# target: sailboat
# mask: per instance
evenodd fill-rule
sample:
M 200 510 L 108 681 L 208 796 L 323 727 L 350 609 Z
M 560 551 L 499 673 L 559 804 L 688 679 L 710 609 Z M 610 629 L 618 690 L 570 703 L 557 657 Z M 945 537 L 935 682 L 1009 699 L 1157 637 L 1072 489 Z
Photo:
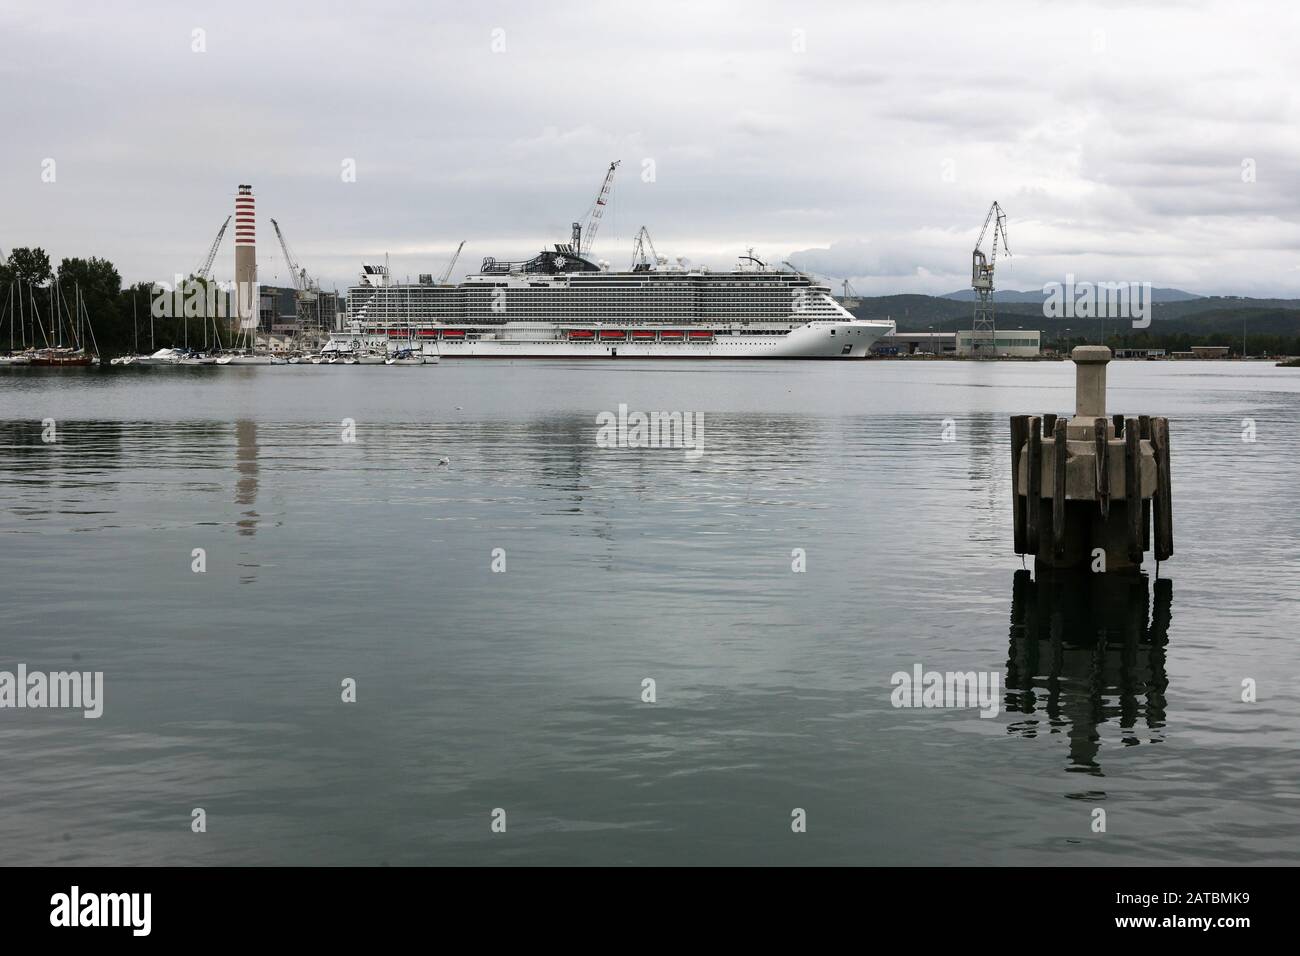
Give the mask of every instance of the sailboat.
M 60 285 L 56 279 L 51 285 L 51 308 L 54 326 L 52 333 L 57 342 L 50 344 L 48 338 L 46 347 L 34 350 L 29 359 L 32 366 L 52 367 L 84 367 L 99 364 L 98 354 L 93 355 L 86 349 L 85 336 L 88 332 L 93 343 L 93 331 L 87 311 L 78 286 L 75 287 L 73 313 L 68 311 L 66 299 L 62 295 Z M 67 316 L 67 332 L 72 344 L 64 344 L 64 324 L 62 319 Z
M 437 364 L 441 357 L 437 352 L 430 354 L 424 352 L 423 347 L 416 343 L 412 333 L 408 329 L 408 337 L 406 346 L 397 350 L 385 361 L 385 365 L 416 365 Z
M 0 367 L 23 366 L 30 364 L 30 356 L 26 341 L 27 323 L 23 315 L 21 287 L 16 297 L 14 283 L 10 283 L 7 299 L 0 315 L 0 327 L 3 327 L 4 317 L 8 318 L 10 338 L 8 354 L 0 355 Z M 15 335 L 15 321 L 21 328 L 21 336 L 22 352 L 15 351 L 20 338 Z
M 140 355 L 132 356 L 133 360 L 130 364 L 146 366 L 175 365 L 179 363 L 181 357 L 185 354 L 183 350 L 174 348 L 162 348 L 148 355 Z
M 243 318 L 245 306 L 238 299 L 241 317 L 240 328 L 233 348 L 225 352 L 216 360 L 216 364 L 224 366 L 235 365 L 268 365 L 287 364 L 287 359 L 273 354 L 264 347 L 258 348 L 257 341 L 255 312 L 247 312 L 248 318 Z
M 421 365 L 425 364 L 425 357 L 408 349 L 401 349 L 385 360 L 385 364 L 390 366 L 399 365 Z

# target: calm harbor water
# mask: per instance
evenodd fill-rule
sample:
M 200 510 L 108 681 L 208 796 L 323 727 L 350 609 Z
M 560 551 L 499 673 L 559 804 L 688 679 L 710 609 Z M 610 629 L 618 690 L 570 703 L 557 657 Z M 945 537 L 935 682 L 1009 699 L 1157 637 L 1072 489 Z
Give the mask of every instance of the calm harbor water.
M 1011 547 L 1008 414 L 1070 411 L 1074 370 L 1070 363 L 483 363 L 422 368 L 332 367 L 58 370 L 0 369 L 0 669 L 104 671 L 105 715 L 94 721 L 68 710 L 0 710 L 0 844 L 5 864 L 275 864 L 576 863 L 1167 864 L 1300 862 L 1300 517 L 1294 503 L 1300 447 L 1300 373 L 1259 363 L 1111 363 L 1110 410 L 1171 417 L 1176 555 L 1134 593 L 1096 601 L 1032 590 Z M 999 671 L 1008 685 L 1002 711 L 894 709 L 889 677 L 920 662 L 926 669 Z M 619 407 L 703 412 L 706 452 L 597 448 L 595 416 Z M 807 811 L 807 833 L 791 833 L 792 808 Z M 191 810 L 206 810 L 207 833 L 191 833 Z M 507 833 L 490 832 L 493 808 L 506 810 Z M 340 701 L 342 679 L 356 679 L 357 702 Z M 1095 807 L 1107 810 L 1107 832 L 1090 832 Z M 791 573 L 794 548 L 806 549 L 807 572 Z M 191 572 L 194 548 L 206 550 L 206 573 Z M 643 679 L 656 681 L 656 703 L 641 701 Z M 41 441 L 45 418 L 55 419 L 57 443 Z M 1244 679 L 1257 681 L 1258 700 L 1242 702 Z M 341 441 L 343 419 L 355 420 L 356 442 Z M 506 573 L 492 572 L 493 549 L 504 549 Z

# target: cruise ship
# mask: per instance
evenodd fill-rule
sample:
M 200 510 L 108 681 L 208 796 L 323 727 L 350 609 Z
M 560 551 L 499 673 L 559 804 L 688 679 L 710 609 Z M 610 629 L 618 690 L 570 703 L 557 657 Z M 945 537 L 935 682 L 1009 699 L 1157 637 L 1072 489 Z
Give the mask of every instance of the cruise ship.
M 365 265 L 360 282 L 347 291 L 345 329 L 333 333 L 324 351 L 371 352 L 410 348 L 444 358 L 602 358 L 863 359 L 875 340 L 894 329 L 894 322 L 858 319 L 836 301 L 829 286 L 792 268 L 775 270 L 749 254 L 730 271 L 711 271 L 644 257 L 625 271 L 611 271 L 608 264 L 592 260 L 578 241 L 576 224 L 573 244 L 558 244 L 526 261 L 483 260 L 480 271 L 454 283 L 436 283 L 427 275 L 418 283 L 393 283 L 387 266 Z

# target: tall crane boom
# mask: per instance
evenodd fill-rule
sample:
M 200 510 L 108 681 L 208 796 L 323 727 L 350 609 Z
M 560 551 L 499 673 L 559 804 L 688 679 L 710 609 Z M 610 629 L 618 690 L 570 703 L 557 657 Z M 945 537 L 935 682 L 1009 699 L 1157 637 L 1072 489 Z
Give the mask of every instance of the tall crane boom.
M 462 240 L 450 260 L 446 268 L 439 278 L 439 284 L 444 286 L 447 282 L 456 263 L 466 240 Z
M 1009 257 L 1010 251 L 1006 233 L 1006 214 L 995 200 L 990 209 L 972 254 L 972 285 L 977 291 L 983 289 L 992 290 L 994 271 L 1000 237 L 1005 252 Z M 989 230 L 990 224 L 993 224 L 993 241 L 990 255 L 987 259 L 981 249 L 985 237 Z
M 633 254 L 631 267 L 633 271 L 648 271 L 657 268 L 660 260 L 652 241 L 647 227 L 643 225 L 638 232 L 634 242 Z
M 992 295 L 999 240 L 1006 254 L 1011 255 L 1006 233 L 1006 215 L 999 203 L 994 200 L 972 253 L 972 286 L 977 295 L 972 332 L 972 349 L 976 357 L 989 357 L 996 354 L 996 330 Z M 993 233 L 991 250 L 987 259 L 981 247 L 991 224 Z
M 610 163 L 602 185 L 592 206 L 587 214 L 585 225 L 574 222 L 574 250 L 584 256 L 588 254 L 598 230 L 612 186 L 617 167 L 621 164 L 621 159 Z
M 194 273 L 195 278 L 207 279 L 227 228 L 232 217 L 228 216 L 218 232 L 206 255 Z
M 304 268 L 300 267 L 290 251 L 285 238 L 276 220 L 272 217 L 271 222 L 283 252 L 286 264 L 293 278 L 295 288 L 300 302 L 307 302 L 314 301 L 317 296 L 317 289 Z

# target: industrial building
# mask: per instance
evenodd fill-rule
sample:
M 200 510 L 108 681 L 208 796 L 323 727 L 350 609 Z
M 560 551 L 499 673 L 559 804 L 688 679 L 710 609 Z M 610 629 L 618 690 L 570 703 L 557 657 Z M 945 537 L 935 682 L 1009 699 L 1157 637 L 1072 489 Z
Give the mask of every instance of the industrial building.
M 976 353 L 973 344 L 974 334 L 971 329 L 952 332 L 897 332 L 881 337 L 871 348 L 873 354 L 885 356 L 933 355 L 938 356 L 971 356 Z M 981 333 L 981 344 L 988 343 L 992 346 L 982 353 L 992 357 L 1038 357 L 1041 351 L 1040 331 L 1003 329 L 996 331 L 991 339 L 986 333 Z
M 1114 353 L 1114 359 L 1138 359 L 1143 360 L 1158 359 L 1162 359 L 1166 357 L 1166 350 L 1162 348 L 1115 348 Z
M 294 288 L 267 286 L 261 286 L 258 331 L 259 335 L 271 335 L 286 336 L 299 332 L 320 331 L 327 333 L 342 327 L 338 314 L 342 307 L 338 295 L 333 292 L 317 292 L 313 301 L 303 304 L 303 312 L 299 312 L 298 291 Z
M 256 344 L 277 351 L 306 347 L 318 347 L 326 341 L 330 333 L 343 327 L 340 297 L 334 292 L 319 292 L 311 303 L 303 303 L 303 312 L 299 312 L 299 291 L 293 288 L 261 286 L 259 318 L 256 334 Z
M 873 354 L 889 356 L 896 355 L 955 355 L 957 345 L 955 332 L 895 332 L 882 337 L 870 347 Z
M 986 345 L 989 341 L 988 336 L 981 333 L 980 346 L 982 351 L 987 348 L 990 354 L 1000 357 L 1038 357 L 1041 351 L 1040 331 L 997 329 L 993 334 L 991 348 Z M 956 354 L 966 356 L 975 354 L 975 333 L 971 330 L 963 330 L 956 333 Z

